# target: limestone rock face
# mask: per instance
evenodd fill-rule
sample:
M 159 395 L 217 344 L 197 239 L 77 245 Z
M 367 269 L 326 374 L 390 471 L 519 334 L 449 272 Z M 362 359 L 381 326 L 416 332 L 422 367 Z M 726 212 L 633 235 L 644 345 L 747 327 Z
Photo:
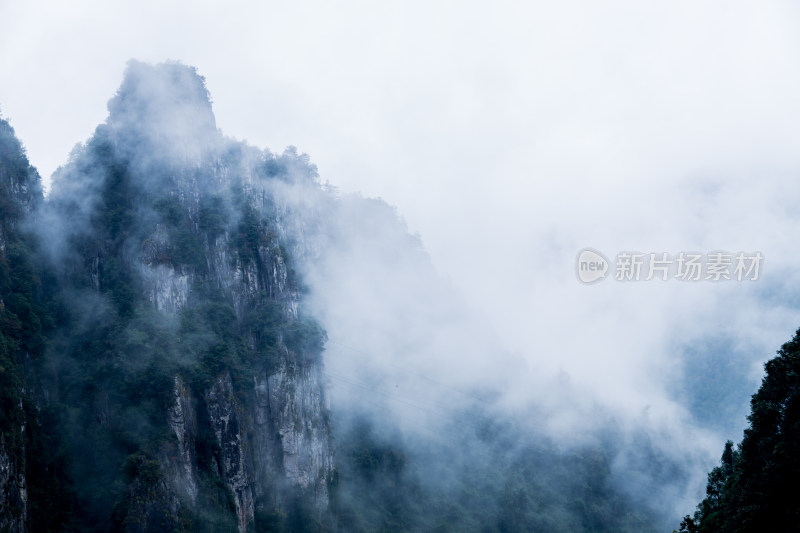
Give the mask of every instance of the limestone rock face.
M 192 306 L 196 286 L 213 287 L 231 306 L 239 323 L 269 307 L 290 330 L 300 323 L 300 286 L 290 264 L 308 252 L 302 239 L 292 238 L 282 225 L 288 216 L 274 185 L 260 169 L 268 159 L 261 153 L 244 150 L 232 158 L 223 152 L 234 149 L 224 139 L 192 136 L 186 143 L 201 143 L 201 148 L 184 146 L 180 158 L 168 161 L 171 166 L 159 191 L 181 214 L 183 226 L 176 231 L 157 222 L 152 233 L 144 235 L 130 266 L 139 275 L 143 296 L 164 316 L 180 316 L 182 311 Z M 332 478 L 335 460 L 322 383 L 318 349 L 296 348 L 281 335 L 272 346 L 268 364 L 256 364 L 252 375 L 240 377 L 239 391 L 229 369 L 221 368 L 217 376 L 199 388 L 188 383 L 182 375 L 174 376 L 173 403 L 168 411 L 168 423 L 177 441 L 177 453 L 161 457 L 161 466 L 176 502 L 190 509 L 197 504 L 198 484 L 197 446 L 199 418 L 206 420 L 214 437 L 213 470 L 232 497 L 238 527 L 243 533 L 254 521 L 256 514 L 283 509 L 292 495 L 302 494 L 321 517 L 328 507 L 328 484 Z M 217 232 L 208 231 L 204 213 L 209 198 L 224 199 L 228 220 Z M 188 234 L 199 249 L 190 265 L 175 260 L 176 250 Z M 260 331 L 256 328 L 246 335 L 250 347 L 258 347 Z
M 0 531 L 26 531 L 29 511 L 24 442 L 26 414 L 43 406 L 47 412 L 74 416 L 54 447 L 66 450 L 64 478 L 80 471 L 105 483 L 87 490 L 73 479 L 75 505 L 63 518 L 100 529 L 121 529 L 132 532 L 189 531 L 205 520 L 211 530 L 267 528 L 299 500 L 324 520 L 335 461 L 321 366 L 325 331 L 303 311 L 305 288 L 295 266 L 314 254 L 302 228 L 303 213 L 280 192 L 302 181 L 309 191 L 320 190 L 314 167 L 292 149 L 279 156 L 224 137 L 217 129 L 204 79 L 192 68 L 172 62 L 153 66 L 131 61 L 121 87 L 109 103 L 109 117 L 86 143 L 76 147 L 66 164 L 56 172 L 47 202 L 43 202 L 38 178 L 18 144 L 0 152 L 0 191 L 3 197 L 0 225 L 0 260 L 15 245 L 22 219 L 37 211 L 24 227 L 38 238 L 37 259 L 49 269 L 47 279 L 61 307 L 52 323 L 57 341 L 48 346 L 47 380 L 26 385 L 21 363 L 12 397 L 21 399 L 8 428 L 0 426 Z M 36 397 L 22 405 L 25 385 L 36 389 Z M 31 354 L 19 353 L 14 360 L 25 361 Z M 0 314 L 4 313 L 4 294 L 0 294 Z
M 25 524 L 27 513 L 27 502 L 26 479 L 23 470 L 18 469 L 20 465 L 9 456 L 4 435 L 0 434 L 0 531 L 21 532 L 26 531 Z
M 291 497 L 302 494 L 321 517 L 328 507 L 328 488 L 335 462 L 321 373 L 320 346 L 309 346 L 284 338 L 302 325 L 300 284 L 290 264 L 313 254 L 303 233 L 286 221 L 300 219 L 279 192 L 292 179 L 308 179 L 314 170 L 293 151 L 278 158 L 221 137 L 215 128 L 206 95 L 192 70 L 178 65 L 153 67 L 138 65 L 127 76 L 153 78 L 157 81 L 127 80 L 109 107 L 108 135 L 117 143 L 136 141 L 125 148 L 128 168 L 147 199 L 156 198 L 149 208 L 158 216 L 142 216 L 142 227 L 152 227 L 116 256 L 102 245 L 92 271 L 103 271 L 105 262 L 122 259 L 137 277 L 141 294 L 167 320 L 180 320 L 184 311 L 198 305 L 197 286 L 212 291 L 233 309 L 235 322 L 243 327 L 246 345 L 258 354 L 267 331 L 261 326 L 244 327 L 247 322 L 269 318 L 283 324 L 264 358 L 248 365 L 250 374 L 233 378 L 232 369 L 223 365 L 205 382 L 187 380 L 185 375 L 175 374 L 165 421 L 175 439 L 170 452 L 159 454 L 160 489 L 148 488 L 153 502 L 135 509 L 139 524 L 152 523 L 156 506 L 168 515 L 180 507 L 194 513 L 209 464 L 199 465 L 198 442 L 213 434 L 210 470 L 232 498 L 238 529 L 244 533 L 259 513 L 282 511 Z M 141 146 L 157 150 L 149 159 Z M 202 424 L 207 424 L 208 433 L 200 435 Z M 188 122 L 197 127 L 177 127 Z M 172 119 L 164 123 L 164 113 Z

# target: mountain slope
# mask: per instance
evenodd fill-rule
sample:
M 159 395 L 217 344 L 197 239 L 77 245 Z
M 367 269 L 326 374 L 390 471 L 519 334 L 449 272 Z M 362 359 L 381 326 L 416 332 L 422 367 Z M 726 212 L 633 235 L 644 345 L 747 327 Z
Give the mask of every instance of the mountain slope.
M 224 137 L 217 129 L 205 83 L 195 69 L 172 62 L 153 66 L 131 61 L 118 92 L 109 102 L 109 116 L 55 174 L 48 200 L 42 203 L 37 180 L 13 134 L 4 151 L 3 168 L 16 169 L 8 187 L 11 209 L 2 214 L 8 282 L 3 281 L 4 342 L 2 383 L 4 448 L 0 448 L 0 503 L 5 529 L 12 531 L 656 531 L 665 517 L 650 495 L 685 485 L 684 474 L 646 433 L 624 429 L 600 406 L 592 412 L 599 428 L 559 443 L 546 430 L 566 411 L 511 401 L 504 387 L 514 375 L 529 377 L 523 361 L 505 352 L 484 322 L 470 312 L 437 273 L 418 240 L 386 202 L 342 194 L 319 182 L 315 166 L 291 148 L 279 155 Z M 575 392 L 561 382 L 555 404 Z
M 318 365 L 325 332 L 302 312 L 299 282 L 275 215 L 277 209 L 266 183 L 278 179 L 315 180 L 313 173 L 287 175 L 299 157 L 290 152 L 278 157 L 223 138 L 216 129 L 203 79 L 192 69 L 175 63 L 152 66 L 131 62 L 118 94 L 109 102 L 109 118 L 54 177 L 52 192 L 37 225 L 50 265 L 59 276 L 60 296 L 68 312 L 54 339 L 54 371 L 47 377 L 65 424 L 62 445 L 72 452 L 71 476 L 76 480 L 77 509 L 73 521 L 83 530 L 161 531 L 167 529 L 245 530 L 292 517 L 292 507 L 305 506 L 303 514 L 321 521 L 327 507 L 327 487 L 333 466 L 333 453 Z

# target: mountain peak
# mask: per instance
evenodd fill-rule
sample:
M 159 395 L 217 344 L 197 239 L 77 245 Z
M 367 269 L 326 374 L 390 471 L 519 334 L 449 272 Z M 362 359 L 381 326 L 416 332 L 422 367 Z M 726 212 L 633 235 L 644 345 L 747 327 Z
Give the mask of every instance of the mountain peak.
M 131 59 L 127 66 L 123 82 L 115 95 L 108 103 L 109 116 L 107 123 L 117 134 L 147 143 L 152 148 L 167 149 L 170 155 L 175 155 L 176 148 L 180 154 L 191 156 L 201 152 L 218 136 L 215 119 L 204 77 L 198 74 L 197 69 L 177 62 L 169 62 L 153 65 Z

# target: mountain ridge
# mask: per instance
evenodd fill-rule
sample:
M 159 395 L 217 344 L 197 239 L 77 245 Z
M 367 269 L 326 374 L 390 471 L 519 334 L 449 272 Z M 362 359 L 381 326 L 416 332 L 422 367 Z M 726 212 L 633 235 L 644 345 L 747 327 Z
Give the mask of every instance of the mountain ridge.
M 41 288 L 29 292 L 43 327 L 30 333 L 39 354 L 8 390 L 37 416 L 28 416 L 26 449 L 14 440 L 12 454 L 30 459 L 14 463 L 17 473 L 39 469 L 43 475 L 23 477 L 29 500 L 14 507 L 12 531 L 460 531 L 657 531 L 660 517 L 652 504 L 628 490 L 617 465 L 630 461 L 643 472 L 633 483 L 662 471 L 682 483 L 662 453 L 639 434 L 635 455 L 628 450 L 610 416 L 608 430 L 565 449 L 540 430 L 549 415 L 535 406 L 516 412 L 501 407 L 503 381 L 524 364 L 501 350 L 484 323 L 469 314 L 435 271 L 420 242 L 384 201 L 339 194 L 320 182 L 316 167 L 293 147 L 278 155 L 226 137 L 217 129 L 204 81 L 194 68 L 175 63 L 152 65 L 131 61 L 119 91 L 109 102 L 109 117 L 55 174 L 50 194 L 25 217 L 27 275 Z M 0 503 L 18 499 L 6 480 Z

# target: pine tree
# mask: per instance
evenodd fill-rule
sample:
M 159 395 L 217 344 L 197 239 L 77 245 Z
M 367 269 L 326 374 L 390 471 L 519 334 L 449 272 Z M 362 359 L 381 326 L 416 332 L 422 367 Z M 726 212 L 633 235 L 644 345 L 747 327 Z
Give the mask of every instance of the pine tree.
M 751 413 L 748 417 L 750 424 L 738 449 L 734 449 L 732 441 L 727 442 L 719 465 L 709 473 L 706 497 L 700 504 L 694 518 L 686 517 L 681 525 L 681 532 L 747 532 L 768 531 L 777 533 L 800 531 L 800 500 L 798 496 L 797 481 L 800 477 L 800 329 L 793 339 L 782 347 L 777 356 L 765 364 L 766 373 L 759 390 L 751 399 Z

